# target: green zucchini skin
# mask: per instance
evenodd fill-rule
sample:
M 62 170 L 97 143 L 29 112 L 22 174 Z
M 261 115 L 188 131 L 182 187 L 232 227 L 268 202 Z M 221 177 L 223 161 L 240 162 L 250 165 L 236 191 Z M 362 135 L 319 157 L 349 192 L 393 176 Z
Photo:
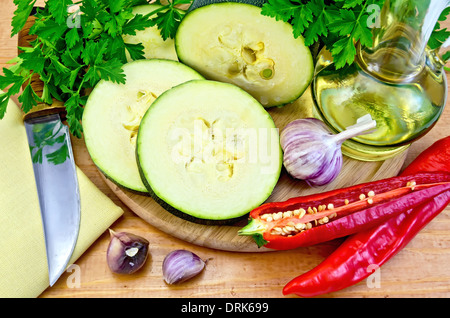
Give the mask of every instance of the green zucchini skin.
M 239 3 L 250 4 L 258 7 L 262 7 L 267 1 L 268 0 L 194 0 L 189 8 L 187 12 L 190 12 L 196 9 L 210 4 L 228 2 L 234 2 Z
M 115 185 L 119 188 L 127 191 L 128 192 L 138 195 L 147 196 L 145 197 L 150 197 L 150 194 L 147 192 L 139 191 L 139 190 L 128 187 L 118 182 L 112 178 L 105 172 L 102 170 L 100 166 L 96 165 L 96 166 L 99 171 L 104 177 Z
M 243 220 L 248 219 L 248 214 L 241 216 L 242 217 L 220 220 L 215 220 L 205 219 L 192 216 L 194 215 L 187 214 L 173 207 L 158 197 L 146 179 L 139 160 L 138 151 L 138 145 L 136 148 L 136 158 L 138 165 L 138 169 L 142 180 L 144 184 L 148 190 L 147 196 L 149 196 L 164 209 L 175 216 L 187 221 L 190 222 L 203 225 L 217 226 L 226 225 L 232 225 L 237 223 Z

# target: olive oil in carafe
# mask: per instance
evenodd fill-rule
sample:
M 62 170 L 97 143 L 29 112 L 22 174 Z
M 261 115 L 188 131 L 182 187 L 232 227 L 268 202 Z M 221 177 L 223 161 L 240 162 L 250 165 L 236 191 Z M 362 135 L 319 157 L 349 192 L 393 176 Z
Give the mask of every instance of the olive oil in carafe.
M 401 144 L 409 141 L 419 135 L 425 130 L 429 129 L 441 113 L 443 109 L 442 105 L 433 103 L 433 99 L 438 102 L 445 100 L 445 91 L 438 91 L 439 96 L 433 96 L 427 91 L 433 88 L 431 86 L 423 87 L 416 84 L 390 84 L 374 78 L 368 75 L 355 64 L 346 74 L 345 79 L 341 79 L 340 72 L 326 70 L 328 74 L 317 77 L 315 84 L 318 98 L 317 102 L 322 113 L 327 122 L 338 131 L 342 131 L 346 127 L 355 123 L 356 119 L 366 114 L 370 114 L 377 122 L 377 130 L 373 133 L 355 138 L 359 142 L 371 145 L 383 146 Z
M 427 133 L 438 120 L 446 104 L 447 92 L 446 76 L 443 68 L 444 64 L 436 49 L 432 50 L 427 44 L 441 12 L 450 4 L 450 0 L 385 0 L 379 19 L 380 24 L 372 29 L 372 45 L 364 47 L 357 45 L 355 60 L 352 64 L 337 70 L 330 53 L 325 47 L 319 54 L 315 68 L 315 76 L 312 83 L 312 92 L 314 104 L 314 115 L 325 122 L 336 132 L 343 131 L 346 127 L 354 124 L 358 118 L 368 114 L 377 122 L 376 130 L 368 134 L 362 135 L 347 141 L 342 146 L 343 153 L 353 158 L 370 161 L 383 160 L 402 152 L 414 141 Z
M 370 134 L 362 135 L 343 145 L 343 152 L 352 157 L 364 160 L 379 160 L 381 156 L 389 157 L 403 150 L 401 145 L 406 145 L 427 132 L 434 125 L 444 108 L 446 97 L 445 82 L 445 75 L 438 79 L 425 68 L 409 82 L 398 83 L 394 80 L 376 77 L 362 68 L 359 63 L 356 62 L 344 69 L 336 70 L 333 64 L 328 65 L 317 74 L 313 82 L 313 96 L 316 107 L 315 115 L 326 122 L 329 126 L 337 132 L 343 131 L 347 127 L 354 124 L 358 118 L 368 114 L 377 122 L 377 129 Z M 355 152 L 363 152 L 356 156 Z

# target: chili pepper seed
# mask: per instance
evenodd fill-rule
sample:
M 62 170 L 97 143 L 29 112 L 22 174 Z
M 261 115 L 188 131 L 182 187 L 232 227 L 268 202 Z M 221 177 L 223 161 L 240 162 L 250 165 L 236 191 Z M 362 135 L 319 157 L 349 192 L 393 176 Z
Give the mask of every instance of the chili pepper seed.
M 299 230 L 304 230 L 306 227 L 307 226 L 303 223 L 296 223 L 295 226 L 296 229 Z
M 328 222 L 329 220 L 329 218 L 328 217 L 324 217 L 318 220 L 319 225 L 320 224 L 324 224 Z
M 293 216 L 293 211 L 288 211 L 283 213 L 283 218 L 288 218 Z
M 278 220 L 282 218 L 283 216 L 282 212 L 277 212 L 279 213 L 274 213 L 272 216 L 273 220 Z
M 306 210 L 305 210 L 301 208 L 299 211 L 300 211 L 299 218 L 301 218 L 306 214 Z

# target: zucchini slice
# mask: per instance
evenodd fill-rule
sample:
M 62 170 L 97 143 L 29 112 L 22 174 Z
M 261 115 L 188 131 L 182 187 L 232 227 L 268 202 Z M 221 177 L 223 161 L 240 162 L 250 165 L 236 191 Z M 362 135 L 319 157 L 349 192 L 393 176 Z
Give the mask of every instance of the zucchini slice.
M 139 129 L 137 141 L 137 159 L 142 179 L 153 197 L 168 211 L 191 222 L 206 224 L 225 224 L 234 222 L 264 202 L 271 194 L 279 178 L 282 165 L 282 156 L 278 132 L 271 117 L 258 101 L 237 86 L 227 83 L 205 80 L 194 80 L 179 85 L 163 93 L 151 106 L 143 118 Z
M 124 35 L 122 36 L 125 43 L 133 44 L 137 44 L 141 43 L 144 47 L 144 57 L 147 59 L 155 58 L 164 59 L 168 59 L 178 61 L 178 57 L 175 49 L 174 40 L 169 38 L 164 41 L 160 35 L 160 31 L 156 25 L 142 30 L 136 31 L 136 35 Z M 147 15 L 163 6 L 156 4 L 150 4 L 148 5 L 141 5 L 133 7 L 132 13 L 134 14 Z M 132 60 L 128 51 L 126 51 L 127 61 L 131 62 Z
M 190 6 L 188 10 L 188 12 L 189 12 L 200 7 L 215 3 L 229 2 L 233 2 L 244 3 L 254 5 L 260 7 L 261 7 L 268 1 L 266 0 L 194 0 Z
M 179 60 L 195 69 L 207 78 L 223 82 L 232 83 L 242 88 L 253 96 L 265 107 L 280 106 L 295 101 L 306 89 L 312 80 L 314 67 L 311 53 L 301 36 L 294 38 L 291 24 L 261 15 L 261 8 L 245 3 L 226 2 L 210 4 L 193 10 L 184 17 L 178 28 L 175 38 L 175 45 Z
M 135 144 L 140 121 L 145 112 L 151 104 L 160 94 L 174 86 L 190 80 L 203 78 L 200 74 L 179 62 L 167 60 L 150 59 L 131 62 L 122 67 L 126 76 L 126 84 L 119 84 L 102 80 L 95 87 L 91 93 L 85 106 L 82 121 L 85 142 L 89 153 L 93 161 L 106 177 L 122 187 L 135 192 L 148 194 L 146 188 L 141 180 L 136 161 Z

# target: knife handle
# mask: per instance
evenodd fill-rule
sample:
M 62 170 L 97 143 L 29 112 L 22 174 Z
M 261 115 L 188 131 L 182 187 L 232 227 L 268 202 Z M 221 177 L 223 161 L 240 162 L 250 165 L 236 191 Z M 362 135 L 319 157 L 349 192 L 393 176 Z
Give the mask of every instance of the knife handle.
M 35 106 L 27 113 L 23 115 L 24 120 L 33 119 L 31 118 L 40 117 L 52 114 L 60 114 L 63 120 L 65 120 L 66 114 L 66 110 L 63 102 L 56 99 L 52 97 L 52 104 L 50 105 L 43 102 L 38 102 L 37 106 Z M 18 47 L 31 47 L 30 42 L 36 39 L 36 35 L 30 35 L 29 31 L 36 19 L 36 18 L 32 13 L 27 20 L 23 28 L 18 35 Z M 38 96 L 42 96 L 44 86 L 43 82 L 38 74 L 33 74 L 30 83 L 31 87 Z M 18 54 L 23 52 L 18 48 Z

